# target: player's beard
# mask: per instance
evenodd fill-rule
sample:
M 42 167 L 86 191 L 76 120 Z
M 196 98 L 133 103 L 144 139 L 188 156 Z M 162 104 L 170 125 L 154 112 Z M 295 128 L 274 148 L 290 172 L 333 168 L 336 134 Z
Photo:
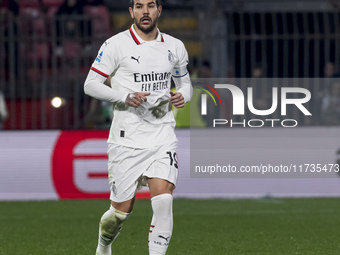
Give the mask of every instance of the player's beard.
M 142 26 L 142 20 L 144 17 L 140 19 L 138 23 L 138 21 L 135 17 L 134 20 L 134 22 L 139 30 L 140 30 L 145 34 L 147 34 L 153 31 L 156 26 L 158 19 L 158 17 L 155 18 L 155 20 L 152 20 L 150 17 L 151 22 L 149 26 L 145 27 L 146 26 Z

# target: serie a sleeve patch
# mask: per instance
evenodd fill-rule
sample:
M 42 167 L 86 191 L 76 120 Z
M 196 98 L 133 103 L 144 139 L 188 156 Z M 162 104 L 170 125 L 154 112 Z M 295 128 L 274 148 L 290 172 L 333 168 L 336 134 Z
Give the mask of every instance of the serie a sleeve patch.
M 172 74 L 174 78 L 180 78 L 186 76 L 188 73 L 188 71 L 186 67 L 175 67 L 173 70 Z

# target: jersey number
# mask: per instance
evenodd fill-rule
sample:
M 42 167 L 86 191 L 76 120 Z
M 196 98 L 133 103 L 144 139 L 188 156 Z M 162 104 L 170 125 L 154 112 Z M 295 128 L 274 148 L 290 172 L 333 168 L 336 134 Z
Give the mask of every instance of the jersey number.
M 169 154 L 170 161 L 170 165 L 173 166 L 173 165 L 178 169 L 177 155 L 175 151 L 173 154 L 171 152 L 167 152 L 168 156 Z

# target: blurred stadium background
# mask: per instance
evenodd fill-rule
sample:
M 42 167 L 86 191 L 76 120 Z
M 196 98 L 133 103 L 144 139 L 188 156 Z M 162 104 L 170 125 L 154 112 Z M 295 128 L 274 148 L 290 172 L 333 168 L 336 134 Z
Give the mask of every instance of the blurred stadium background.
M 56 15 L 62 0 L 19 0 L 17 10 L 4 12 L 0 19 L 0 89 L 4 92 L 9 116 L 4 123 L 4 130 L 53 129 L 78 129 L 107 128 L 107 114 L 104 107 L 83 94 L 83 82 L 100 46 L 106 38 L 128 28 L 131 24 L 127 0 L 113 1 L 93 1 L 83 7 L 80 15 Z M 164 12 L 159 24 L 161 31 L 183 39 L 190 56 L 190 70 L 193 77 L 300 77 L 309 78 L 336 77 L 339 73 L 340 49 L 340 29 L 339 4 L 335 1 L 295 1 L 263 0 L 259 1 L 243 0 L 215 1 L 164 0 Z M 320 105 L 320 98 L 326 93 L 321 85 L 309 88 L 313 95 L 313 103 Z M 56 97 L 63 99 L 61 108 L 52 107 L 51 100 Z M 321 123 L 303 123 L 307 125 L 313 125 Z M 97 117 L 101 111 L 103 116 Z
M 0 89 L 4 96 L 8 115 L 0 132 L 0 200 L 59 200 L 38 202 L 0 202 L 0 254 L 91 254 L 96 244 L 98 218 L 108 205 L 106 200 L 69 201 L 65 199 L 108 198 L 108 189 L 106 167 L 106 139 L 111 116 L 110 106 L 86 96 L 83 92 L 83 83 L 100 46 L 107 38 L 130 27 L 131 21 L 128 11 L 129 0 L 81 1 L 84 5 L 79 14 L 59 15 L 58 11 L 64 0 L 18 0 L 9 10 L 9 0 L 0 0 Z M 190 59 L 189 69 L 193 78 L 305 78 L 337 80 L 340 76 L 340 3 L 336 0 L 209 0 L 163 0 L 163 13 L 159 25 L 161 31 L 179 38 L 185 43 Z M 213 180 L 191 179 L 188 172 L 190 155 L 189 132 L 187 122 L 178 128 L 181 169 L 177 197 L 189 199 L 175 201 L 175 219 L 181 227 L 175 228 L 173 244 L 169 249 L 169 254 L 283 254 L 340 254 L 337 236 L 340 189 L 338 174 L 331 180 L 313 178 L 309 179 L 243 180 L 233 179 Z M 322 100 L 330 95 L 340 102 L 340 90 L 333 90 L 322 82 L 314 82 L 306 85 L 313 95 L 309 105 L 317 117 L 311 121 L 303 117 L 299 121 L 299 135 L 295 136 L 297 150 L 301 149 L 306 159 L 321 158 L 327 163 L 339 163 L 340 147 L 339 137 L 340 106 L 322 113 Z M 138 200 L 134 216 L 126 227 L 126 239 L 118 237 L 116 250 L 124 254 L 146 254 L 145 238 L 151 213 L 148 201 Z M 278 137 L 277 143 L 292 138 L 270 129 L 270 137 Z M 255 200 L 196 200 L 194 199 L 221 198 L 263 198 Z M 280 155 L 275 160 L 295 154 L 280 146 Z M 336 198 L 284 199 L 277 197 L 332 197 Z M 259 94 L 265 94 L 270 88 L 268 84 L 260 87 Z M 261 143 L 261 136 L 249 140 L 249 144 Z M 143 190 L 138 196 L 142 198 L 149 196 Z M 18 235 L 21 239 L 21 248 L 17 246 Z M 55 230 L 52 235 L 45 226 Z M 313 152 L 313 144 L 320 145 Z M 84 212 L 79 218 L 79 210 Z

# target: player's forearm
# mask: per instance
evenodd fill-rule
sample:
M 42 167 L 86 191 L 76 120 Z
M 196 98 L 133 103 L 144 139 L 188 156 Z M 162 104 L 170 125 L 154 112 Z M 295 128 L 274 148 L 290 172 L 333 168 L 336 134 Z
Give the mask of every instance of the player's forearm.
M 175 78 L 173 79 L 176 86 L 176 91 L 180 93 L 181 93 L 184 98 L 184 102 L 186 103 L 189 102 L 192 96 L 193 91 L 191 82 L 189 74 L 186 75 L 186 76 L 179 78 Z
M 113 102 L 125 102 L 125 100 L 128 94 L 129 93 L 125 92 L 114 90 L 104 84 L 106 78 L 98 74 L 97 74 L 91 70 L 89 73 L 84 85 L 84 93 L 99 100 L 115 103 Z

